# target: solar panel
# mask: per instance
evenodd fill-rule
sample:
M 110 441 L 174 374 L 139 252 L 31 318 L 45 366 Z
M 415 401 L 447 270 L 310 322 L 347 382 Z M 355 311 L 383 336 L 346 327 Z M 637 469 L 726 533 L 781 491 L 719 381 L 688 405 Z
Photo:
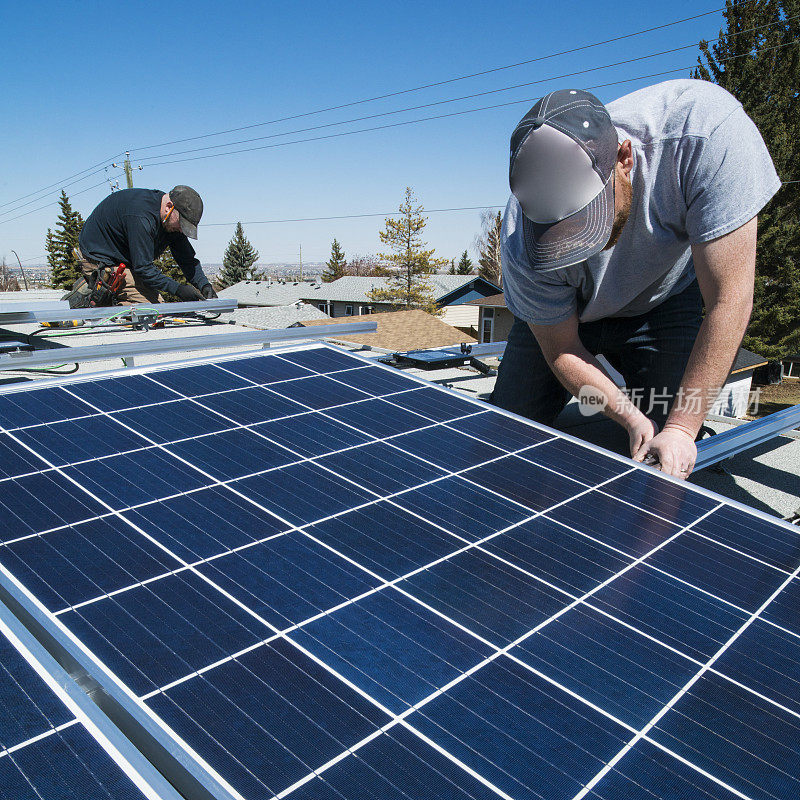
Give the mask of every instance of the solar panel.
M 800 792 L 800 536 L 790 526 L 473 400 L 332 347 L 314 346 L 76 381 L 42 389 L 12 389 L 0 397 L 0 585 L 13 577 L 20 604 L 42 604 L 48 624 L 75 637 L 74 648 L 90 652 L 101 685 L 124 686 L 140 718 L 153 721 L 178 758 L 195 764 L 215 780 L 209 797 L 381 800 L 408 798 L 539 798 L 543 800 L 723 798 L 795 798 Z
M 164 798 L 178 800 L 177 795 L 166 786 L 160 786 L 160 793 L 142 781 L 141 776 L 133 777 L 132 768 L 113 750 L 106 751 L 85 724 L 86 718 L 79 719 L 36 671 L 43 669 L 6 624 L 0 619 L 0 771 L 0 799 L 5 800 L 70 800 L 90 797 L 97 800 L 136 800 Z M 59 675 L 58 691 L 62 691 L 69 680 L 63 673 Z

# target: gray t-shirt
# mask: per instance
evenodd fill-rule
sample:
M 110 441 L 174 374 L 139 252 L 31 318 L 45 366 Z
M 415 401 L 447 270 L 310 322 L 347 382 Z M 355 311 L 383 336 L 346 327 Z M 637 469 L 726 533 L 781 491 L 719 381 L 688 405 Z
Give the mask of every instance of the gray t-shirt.
M 621 141 L 632 140 L 634 163 L 632 172 L 633 198 L 630 216 L 615 246 L 577 264 L 553 270 L 533 270 L 526 255 L 520 221 L 522 210 L 512 194 L 506 208 L 502 232 L 502 267 L 506 304 L 515 316 L 527 322 L 544 325 L 556 324 L 577 312 L 581 322 L 642 314 L 686 288 L 695 278 L 690 245 L 715 239 L 736 229 L 752 219 L 778 190 L 781 184 L 760 133 L 739 102 L 725 90 L 709 82 L 688 79 L 668 81 L 629 94 L 607 105 Z

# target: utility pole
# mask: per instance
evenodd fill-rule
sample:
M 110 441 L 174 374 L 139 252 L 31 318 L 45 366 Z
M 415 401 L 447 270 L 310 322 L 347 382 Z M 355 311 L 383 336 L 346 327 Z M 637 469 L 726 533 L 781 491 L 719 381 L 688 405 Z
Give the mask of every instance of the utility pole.
M 11 252 L 16 256 L 23 279 L 26 292 L 28 289 L 27 279 L 25 274 L 19 257 L 16 251 L 12 249 Z
M 133 168 L 130 159 L 130 151 L 125 152 L 126 157 L 122 164 L 113 163 L 112 166 L 116 168 L 122 167 L 124 170 L 128 189 L 134 188 L 133 181 Z M 140 164 L 135 168 L 142 170 L 143 168 Z
M 300 266 L 300 280 L 302 283 L 303 277 L 303 272 L 302 251 L 302 246 L 301 244 L 299 248 Z

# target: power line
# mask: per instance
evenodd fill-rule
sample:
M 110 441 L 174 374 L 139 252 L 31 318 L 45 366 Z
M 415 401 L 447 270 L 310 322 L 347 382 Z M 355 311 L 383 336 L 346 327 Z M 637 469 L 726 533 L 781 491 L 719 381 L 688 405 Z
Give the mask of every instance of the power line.
M 543 61 L 621 41 L 718 13 L 725 8 L 718 8 L 713 10 L 638 31 L 601 41 L 498 67 L 487 69 L 472 73 L 359 100 L 257 123 L 237 127 L 221 131 L 144 146 L 132 150 L 136 152 L 199 140 L 292 120 L 369 103 L 402 95 L 457 82 Z
M 459 111 L 370 127 L 283 142 L 223 152 L 163 161 L 148 162 L 147 166 L 159 166 L 251 152 L 347 136 L 436 120 L 459 116 L 521 104 L 534 102 L 537 98 L 526 98 L 517 100 Z M 697 64 L 691 64 L 686 66 L 586 87 L 588 89 L 596 89 L 625 84 L 656 77 L 661 77 L 693 69 Z M 748 57 L 756 53 L 779 49 L 798 43 L 799 38 L 783 44 L 759 49 L 718 62 L 726 63 L 737 58 Z
M 152 162 L 168 157 L 224 148 L 292 135 L 399 114 L 505 92 L 517 89 L 608 69 L 682 51 L 698 47 L 697 43 L 693 42 L 683 46 L 672 48 L 595 67 L 588 68 L 550 77 L 457 97 L 389 111 L 274 134 L 181 151 L 166 153 L 151 157 Z M 750 33 L 795 19 L 800 18 L 799 14 L 777 23 L 773 22 L 736 32 L 737 36 Z M 709 44 L 720 41 L 721 37 L 708 42 Z
M 376 213 L 378 212 L 321 217 L 282 219 L 249 221 L 240 223 L 244 225 L 271 224 L 323 221 L 376 217 L 386 217 L 396 215 L 397 211 L 386 213 Z M 505 203 L 501 205 L 492 205 L 438 209 L 423 209 L 422 214 L 471 211 L 490 209 L 505 208 Z M 203 224 L 203 228 L 212 227 L 237 225 L 236 221 L 227 223 L 211 223 Z
M 286 136 L 399 114 L 505 92 L 517 89 L 612 68 L 697 47 L 697 43 L 693 42 L 687 45 L 620 61 L 550 77 L 447 99 L 340 121 L 258 137 L 158 155 L 150 157 L 154 162 L 158 159 L 198 152 L 217 149 Z M 145 160 L 145 164 L 152 163 Z
M 3 220 L 0 220 L 0 225 L 8 223 L 50 207 L 57 204 L 57 201 L 52 201 L 44 205 L 26 212 L 18 216 Z M 72 194 L 72 197 L 82 194 L 105 184 L 108 181 L 104 180 L 98 183 Z M 115 178 L 120 177 L 125 173 L 121 172 L 111 177 Z
M 66 182 L 78 177 L 91 170 L 97 170 L 91 174 L 96 174 L 106 168 L 110 161 L 123 153 L 118 154 L 78 172 L 73 175 L 56 182 L 10 201 L 0 204 L 0 209 L 9 205 L 13 205 L 20 201 L 41 193 L 53 188 L 68 185 Z M 89 177 L 87 174 L 82 180 Z

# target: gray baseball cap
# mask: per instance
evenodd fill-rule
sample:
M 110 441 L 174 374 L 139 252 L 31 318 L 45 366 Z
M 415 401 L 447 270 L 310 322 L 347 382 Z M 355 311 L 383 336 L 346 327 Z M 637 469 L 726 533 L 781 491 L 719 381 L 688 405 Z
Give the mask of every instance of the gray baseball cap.
M 558 268 L 578 263 L 602 250 L 610 238 L 614 217 L 614 176 L 618 147 L 617 132 L 604 105 L 591 93 L 581 90 L 557 90 L 540 99 L 518 124 L 512 135 L 509 180 L 511 190 L 521 205 L 523 238 L 531 266 L 538 271 Z
M 179 214 L 179 221 L 182 232 L 189 238 L 197 239 L 197 226 L 202 216 L 203 210 L 203 203 L 198 193 L 190 187 L 183 185 L 177 185 L 169 193 L 170 200 Z

